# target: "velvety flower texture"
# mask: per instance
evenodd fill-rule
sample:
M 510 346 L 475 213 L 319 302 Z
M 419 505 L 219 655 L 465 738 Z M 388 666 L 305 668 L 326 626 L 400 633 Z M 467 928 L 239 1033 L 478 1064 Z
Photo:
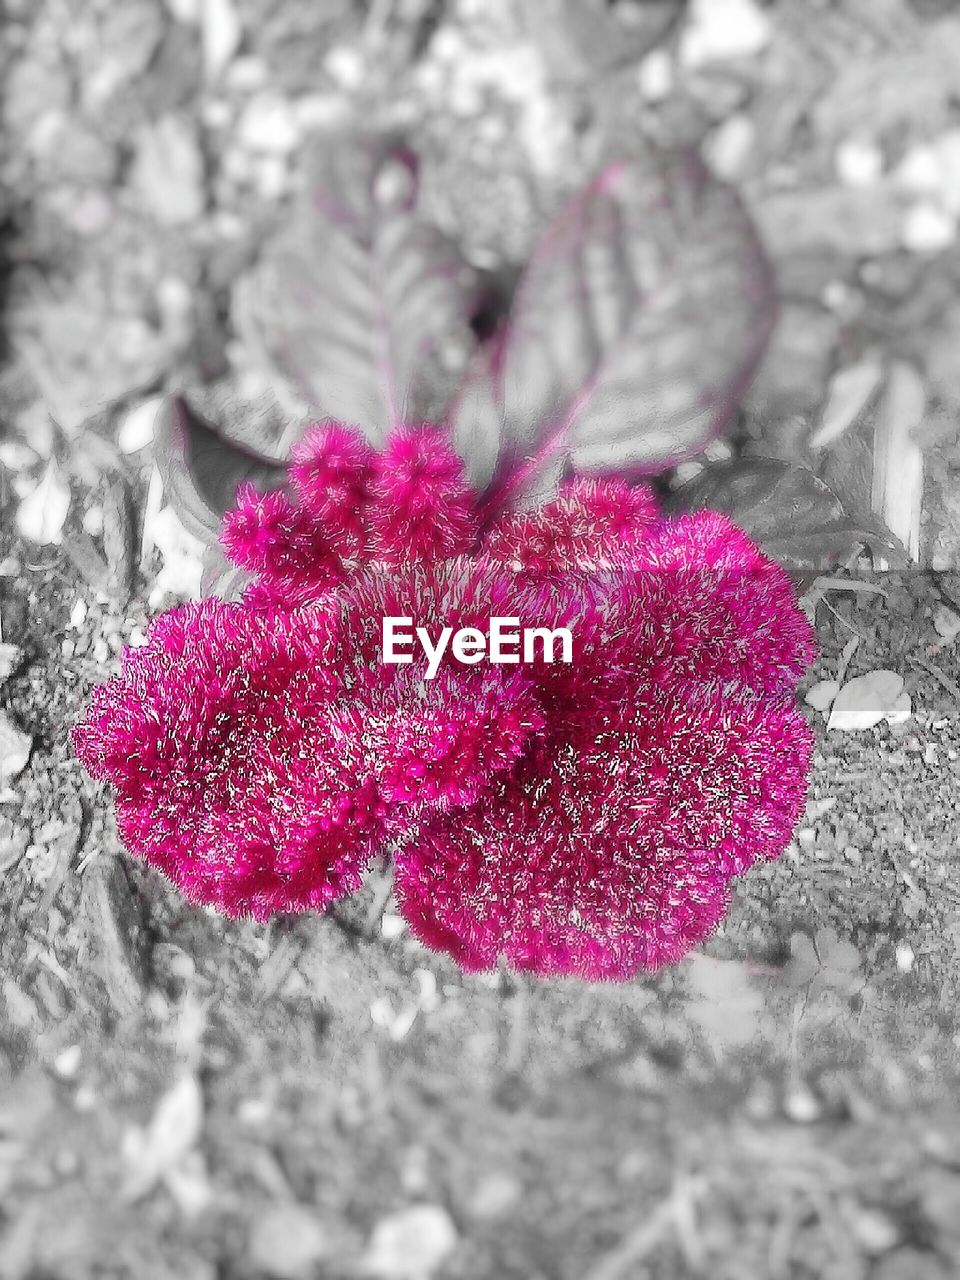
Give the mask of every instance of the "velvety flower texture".
M 804 803 L 812 735 L 794 700 L 795 685 L 814 656 L 814 638 L 786 575 L 723 516 L 708 511 L 664 520 L 649 489 L 615 480 L 575 480 L 539 510 L 504 515 L 482 530 L 477 501 L 441 428 L 404 427 L 376 454 L 349 428 L 330 422 L 312 427 L 293 455 L 290 490 L 262 495 L 245 486 L 224 522 L 222 542 L 235 563 L 256 575 L 241 603 L 205 599 L 155 619 L 144 647 L 124 650 L 119 674 L 95 692 L 73 741 L 90 774 L 114 784 L 121 838 L 196 901 L 262 920 L 274 912 L 320 908 L 357 887 L 371 858 L 392 852 L 399 906 L 415 935 L 472 971 L 507 962 L 535 973 L 619 979 L 675 961 L 710 933 L 725 913 L 733 879 L 786 847 Z M 383 616 L 410 616 L 435 639 L 442 626 L 488 628 L 490 616 L 517 617 L 523 626 L 568 626 L 575 638 L 572 664 L 461 665 L 448 649 L 435 680 L 425 680 L 425 658 L 384 666 L 380 651 Z

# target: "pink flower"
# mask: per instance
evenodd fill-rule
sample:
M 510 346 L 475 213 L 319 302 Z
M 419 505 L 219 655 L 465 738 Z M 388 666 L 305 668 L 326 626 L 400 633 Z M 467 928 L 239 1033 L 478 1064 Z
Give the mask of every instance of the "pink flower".
M 399 904 L 416 936 L 474 970 L 506 961 L 537 973 L 620 979 L 676 960 L 710 933 L 725 912 L 734 879 L 787 845 L 804 802 L 812 736 L 792 693 L 814 653 L 814 639 L 785 574 L 724 517 L 707 511 L 669 521 L 658 517 L 650 490 L 616 481 L 575 481 L 539 510 L 503 516 L 480 536 L 476 499 L 442 431 L 424 426 L 401 429 L 376 456 L 349 429 L 330 423 L 312 428 L 293 456 L 293 494 L 242 492 L 224 523 L 223 545 L 255 578 L 239 605 L 210 600 L 172 611 L 153 622 L 144 648 L 124 651 L 119 675 L 96 691 L 73 741 L 90 774 L 113 783 L 122 838 L 195 901 L 263 919 L 276 911 L 318 909 L 358 887 L 369 859 L 393 851 Z M 409 616 L 435 642 L 444 627 L 487 629 L 492 616 L 517 617 L 524 626 L 568 626 L 576 637 L 572 664 L 464 665 L 448 652 L 431 680 L 422 654 L 397 667 L 381 661 L 382 621 Z

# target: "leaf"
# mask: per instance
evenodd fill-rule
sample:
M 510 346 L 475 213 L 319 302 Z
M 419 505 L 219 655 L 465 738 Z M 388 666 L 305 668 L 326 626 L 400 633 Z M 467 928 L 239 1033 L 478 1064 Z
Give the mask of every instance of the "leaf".
M 319 416 L 358 424 L 373 443 L 380 444 L 391 427 L 404 420 L 440 419 L 476 341 L 469 325 L 477 281 L 450 240 L 416 215 L 416 168 L 412 155 L 396 139 L 358 133 L 353 138 L 329 140 L 318 150 L 298 216 L 234 292 L 234 319 L 241 336 L 271 379 L 288 383 L 292 400 Z
M 26 768 L 33 745 L 33 738 L 21 730 L 5 712 L 0 712 L 0 789 L 5 788 L 7 783 L 18 777 Z
M 708 464 L 701 473 L 672 493 L 667 505 L 671 513 L 708 508 L 726 513 L 774 560 L 792 569 L 827 568 L 848 563 L 862 547 L 893 561 L 903 561 L 903 553 L 895 539 L 872 520 L 860 522 L 848 518 L 841 502 L 829 487 L 807 469 L 776 459 L 740 459 Z
M 16 514 L 16 525 L 19 532 L 25 539 L 40 545 L 47 545 L 61 542 L 64 524 L 70 507 L 71 497 L 69 486 L 62 480 L 56 460 L 50 459 L 44 473 L 36 487 L 20 502 Z
M 686 977 L 691 998 L 686 1005 L 686 1011 L 704 1033 L 717 1053 L 749 1044 L 758 1029 L 758 1019 L 764 1004 L 763 998 L 752 986 L 744 967 L 736 961 L 719 961 L 703 955 L 693 955 L 686 966 Z
M 398 1210 L 380 1220 L 374 1228 L 368 1248 L 361 1265 L 362 1271 L 381 1280 L 428 1280 L 458 1246 L 458 1234 L 451 1217 L 441 1205 L 419 1204 Z
M 772 330 L 775 308 L 771 272 L 750 219 L 735 192 L 712 178 L 696 156 L 651 153 L 648 158 L 612 164 L 560 213 L 538 243 L 519 288 L 504 345 L 498 386 L 505 420 L 505 446 L 513 461 L 534 458 L 517 472 L 519 484 L 557 456 L 568 455 L 577 470 L 657 472 L 697 452 L 728 423 L 752 377 Z
M 550 68 L 561 80 L 582 80 L 640 60 L 661 42 L 683 13 L 683 0 L 645 0 L 644 4 L 623 0 L 612 4 L 607 0 L 542 0 L 538 6 L 520 6 L 520 12 L 528 22 L 531 38 L 541 49 Z
M 225 600 L 239 600 L 242 596 L 244 588 L 252 579 L 252 575 L 233 564 L 224 553 L 219 543 L 210 545 L 204 556 L 200 587 L 200 594 L 205 597 L 214 595 Z
M 497 399 L 492 354 L 482 346 L 475 355 L 450 408 L 448 422 L 454 447 L 466 464 L 466 479 L 477 492 L 482 492 L 489 484 L 495 473 L 499 451 L 502 426 L 500 409 Z
M 250 480 L 262 489 L 277 488 L 286 478 L 286 468 L 283 464 L 227 437 L 223 430 L 199 416 L 181 395 L 167 398 L 157 414 L 155 429 L 155 460 L 161 476 L 165 495 L 188 532 L 208 543 L 217 540 L 222 516 L 233 504 L 238 484 Z
M 123 1198 L 132 1203 L 148 1194 L 166 1175 L 176 1169 L 195 1145 L 200 1135 L 203 1121 L 203 1095 L 196 1077 L 185 1073 L 160 1100 L 147 1129 L 128 1143 L 126 1154 L 130 1167 Z
M 786 966 L 785 977 L 792 987 L 806 988 L 809 998 L 820 997 L 825 991 L 833 991 L 847 998 L 865 984 L 861 974 L 862 960 L 858 949 L 851 943 L 841 939 L 834 929 L 822 928 L 812 938 L 804 932 L 793 932 L 790 941 L 790 960 Z
M 889 670 L 880 669 L 851 680 L 844 684 L 833 703 L 827 727 L 831 730 L 851 732 L 866 730 L 880 723 L 889 713 L 897 708 L 898 701 L 904 690 L 903 676 Z

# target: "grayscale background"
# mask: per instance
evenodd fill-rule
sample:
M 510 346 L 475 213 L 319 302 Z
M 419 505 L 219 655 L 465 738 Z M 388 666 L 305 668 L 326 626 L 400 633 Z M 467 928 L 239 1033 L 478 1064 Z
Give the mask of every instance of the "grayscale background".
M 948 0 L 184 0 L 0 0 L 0 1277 L 4 1280 L 655 1280 L 945 1280 L 960 1273 L 960 388 L 960 6 Z M 67 740 L 85 697 L 154 612 L 200 591 L 200 548 L 165 501 L 150 451 L 158 397 L 179 387 L 262 409 L 275 393 L 244 338 L 243 287 L 302 187 L 310 139 L 372 118 L 406 131 L 420 155 L 423 206 L 491 279 L 510 279 L 540 226 L 606 155 L 638 155 L 648 143 L 692 148 L 741 192 L 760 229 L 779 282 L 779 327 L 732 431 L 709 447 L 711 460 L 767 456 L 810 466 L 850 506 L 886 522 L 907 549 L 906 567 L 856 578 L 857 590 L 805 578 L 823 654 L 801 689 L 818 738 L 807 812 L 785 856 L 742 879 L 726 926 L 683 966 L 620 986 L 468 976 L 411 940 L 379 881 L 330 916 L 236 924 L 194 908 L 119 849 L 109 793 L 83 776 Z M 853 731 L 829 715 L 837 684 L 881 670 L 901 678 L 873 728 Z M 696 459 L 664 483 L 696 476 Z

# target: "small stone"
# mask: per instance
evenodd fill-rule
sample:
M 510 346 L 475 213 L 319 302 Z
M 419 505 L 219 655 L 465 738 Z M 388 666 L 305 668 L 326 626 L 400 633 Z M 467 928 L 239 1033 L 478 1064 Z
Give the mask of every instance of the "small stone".
M 847 845 L 844 850 L 844 856 L 848 862 L 856 866 L 862 865 L 862 854 L 859 848 L 853 845 Z
M 756 128 L 749 116 L 739 113 L 730 117 L 717 128 L 705 144 L 705 157 L 712 170 L 723 180 L 732 181 L 742 176 L 756 139 Z
M 523 1187 L 519 1180 L 509 1173 L 500 1171 L 488 1174 L 481 1179 L 470 1199 L 469 1209 L 472 1216 L 483 1221 L 495 1221 L 507 1217 L 517 1206 L 523 1196 Z
M 239 14 L 233 0 L 199 0 L 205 74 L 208 81 L 215 81 L 230 64 L 240 45 L 243 32 Z
M 255 184 L 258 193 L 265 201 L 275 202 L 283 196 L 289 186 L 289 176 L 286 158 L 280 155 L 263 155 L 257 158 L 254 170 Z
M 323 63 L 324 70 L 338 85 L 347 90 L 358 89 L 363 82 L 366 72 L 364 60 L 356 50 L 345 46 L 336 46 L 327 53 Z
M 895 952 L 896 964 L 901 973 L 908 973 L 913 970 L 915 963 L 915 954 L 913 949 L 907 942 L 902 942 L 897 944 Z
M 262 92 L 251 99 L 242 113 L 237 128 L 237 137 L 242 146 L 251 151 L 287 156 L 295 149 L 300 137 L 300 131 L 295 110 L 289 100 L 273 92 Z
M 801 1083 L 793 1088 L 784 1100 L 784 1111 L 786 1115 L 793 1123 L 806 1125 L 814 1123 L 820 1118 L 822 1111 L 820 1104 L 811 1090 Z
M 953 245 L 957 237 L 957 220 L 953 215 L 934 202 L 925 200 L 917 203 L 908 211 L 903 223 L 901 236 L 903 247 L 914 253 L 939 253 Z
M 0 711 L 0 789 L 4 788 L 25 770 L 33 744 L 32 736 L 21 730 L 6 711 Z
M 248 1241 L 249 1256 L 254 1272 L 279 1280 L 305 1280 L 316 1275 L 317 1264 L 331 1257 L 333 1245 L 329 1231 L 320 1222 L 316 1211 L 302 1205 L 292 1203 L 271 1206 L 256 1215 L 252 1223 Z
M 456 1228 L 446 1209 L 435 1205 L 419 1205 L 398 1211 L 381 1220 L 375 1227 L 362 1266 L 367 1273 L 385 1280 L 428 1280 L 456 1248 L 459 1239 Z
M 118 435 L 118 444 L 121 451 L 128 456 L 148 447 L 153 442 L 156 417 L 163 402 L 161 397 L 153 397 L 140 405 L 128 414 L 121 426 Z
M 294 100 L 291 105 L 299 129 L 304 132 L 328 127 L 343 118 L 347 110 L 345 99 L 341 95 L 327 94 L 310 94 Z
M 753 0 L 693 0 L 680 47 L 680 55 L 683 65 L 690 69 L 698 69 L 716 62 L 755 56 L 766 48 L 772 37 L 772 25 L 768 14 Z
M 939 758 L 936 745 L 932 743 L 928 743 L 924 749 L 923 758 L 925 764 L 931 767 L 936 767 L 939 763 Z
M 865 1253 L 873 1258 L 892 1250 L 900 1240 L 900 1232 L 895 1222 L 887 1215 L 879 1210 L 871 1208 L 858 1208 L 852 1219 L 853 1234 Z
M 900 189 L 914 195 L 935 195 L 940 189 L 943 181 L 942 164 L 934 146 L 924 144 L 911 149 L 893 172 L 893 180 Z
M 6 681 L 21 664 L 23 657 L 23 651 L 16 645 L 4 643 L 0 643 L 0 684 Z
M 82 1059 L 82 1050 L 80 1044 L 73 1044 L 62 1050 L 53 1061 L 54 1072 L 63 1079 L 68 1080 L 73 1079 L 79 1070 Z
M 16 514 L 16 522 L 19 532 L 29 541 L 42 545 L 61 543 L 63 527 L 70 507 L 71 496 L 69 486 L 62 480 L 55 460 L 51 459 L 39 483 L 19 504 Z
M 163 225 L 178 226 L 196 221 L 203 212 L 206 201 L 204 186 L 204 161 L 194 130 L 182 118 L 167 116 L 141 131 L 132 170 L 131 181 L 150 214 Z
M 175 21 L 188 25 L 198 25 L 202 0 L 166 0 L 167 7 Z
M 837 695 L 840 687 L 837 681 L 833 680 L 819 681 L 812 686 L 805 696 L 805 703 L 823 714 L 829 710 Z
M 230 66 L 225 76 L 225 84 L 228 89 L 238 92 L 249 93 L 262 89 L 269 79 L 269 69 L 263 59 L 252 56 L 238 57 Z
M 945 641 L 951 643 L 960 633 L 960 615 L 946 606 L 940 606 L 934 615 L 933 624 L 938 635 Z
M 405 923 L 402 917 L 398 914 L 390 912 L 385 912 L 381 921 L 381 933 L 383 938 L 388 941 L 392 941 L 401 936 L 405 928 Z
M 882 151 L 873 141 L 849 139 L 838 147 L 835 157 L 835 167 L 839 180 L 848 187 L 869 187 L 877 183 L 883 174 L 884 162 Z
M 641 95 L 647 102 L 654 103 L 660 102 L 667 98 L 673 90 L 675 82 L 675 74 L 673 61 L 669 53 L 663 49 L 656 49 L 643 59 L 638 69 L 638 82 Z
M 885 718 L 891 726 L 902 725 L 912 717 L 912 700 L 910 694 L 904 690 L 899 696 L 888 711 Z

